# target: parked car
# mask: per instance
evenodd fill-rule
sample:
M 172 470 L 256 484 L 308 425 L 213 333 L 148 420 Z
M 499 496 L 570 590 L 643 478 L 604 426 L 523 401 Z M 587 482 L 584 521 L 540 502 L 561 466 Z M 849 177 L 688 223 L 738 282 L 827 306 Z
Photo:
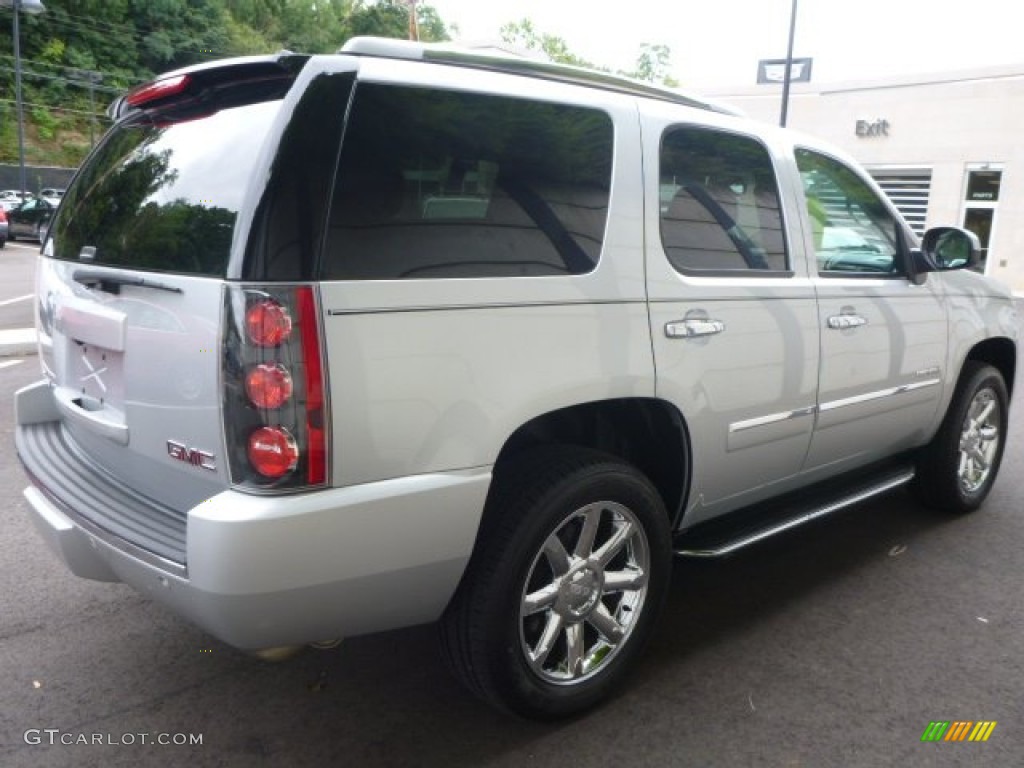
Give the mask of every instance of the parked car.
M 24 195 L 16 190 L 0 190 L 0 206 L 5 212 L 17 207 L 27 200 L 32 199 L 33 195 L 27 192 Z
M 7 213 L 9 224 L 9 239 L 14 240 L 18 238 L 37 240 L 41 242 L 45 237 L 48 225 L 57 207 L 43 198 L 32 198 Z
M 55 206 L 59 205 L 60 201 L 64 194 L 65 190 L 62 188 L 45 188 L 41 190 L 38 196 Z
M 7 219 L 5 210 L 0 206 L 0 249 L 2 249 L 6 244 L 9 234 L 9 225 Z
M 49 231 L 36 281 L 42 379 L 16 394 L 16 445 L 33 484 L 25 491 L 37 528 L 74 574 L 127 583 L 235 647 L 261 653 L 436 620 L 446 661 L 473 693 L 498 706 L 532 717 L 559 717 L 593 707 L 630 678 L 666 595 L 673 556 L 718 557 L 904 485 L 925 504 L 953 515 L 979 508 L 997 480 L 1016 369 L 1017 317 L 1008 288 L 967 269 L 980 257 L 977 238 L 960 228 L 934 227 L 919 240 L 867 174 L 837 149 L 686 95 L 598 73 L 417 43 L 356 38 L 335 55 L 282 54 L 224 61 L 172 72 L 112 104 L 115 123 L 71 183 Z M 861 248 L 819 255 L 823 227 L 846 227 L 845 240 L 872 245 L 867 269 Z M 154 371 L 190 373 L 172 392 Z

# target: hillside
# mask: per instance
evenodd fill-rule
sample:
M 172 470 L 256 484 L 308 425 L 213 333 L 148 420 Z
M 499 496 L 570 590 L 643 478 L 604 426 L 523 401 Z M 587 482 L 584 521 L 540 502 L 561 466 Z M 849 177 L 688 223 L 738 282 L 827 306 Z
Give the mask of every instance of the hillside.
M 20 14 L 26 164 L 76 166 L 110 123 L 104 114 L 107 104 L 119 94 L 163 71 L 228 56 L 267 53 L 283 49 L 313 52 L 335 51 L 349 36 L 370 34 L 403 38 L 409 35 L 409 8 L 402 0 L 325 0 L 316 4 L 303 0 L 103 0 L 44 0 L 46 11 L 38 16 Z M 0 9 L 0 163 L 18 163 L 14 65 L 11 11 Z M 442 40 L 450 38 L 448 27 L 431 7 L 416 3 L 417 31 L 422 40 Z

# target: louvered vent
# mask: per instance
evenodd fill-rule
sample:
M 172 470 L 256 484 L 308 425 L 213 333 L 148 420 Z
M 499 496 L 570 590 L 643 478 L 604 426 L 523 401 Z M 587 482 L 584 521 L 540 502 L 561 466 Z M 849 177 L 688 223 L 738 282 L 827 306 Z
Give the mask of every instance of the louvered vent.
M 927 213 L 932 173 L 931 169 L 878 169 L 868 171 L 914 230 L 919 235 L 923 234 L 926 226 Z

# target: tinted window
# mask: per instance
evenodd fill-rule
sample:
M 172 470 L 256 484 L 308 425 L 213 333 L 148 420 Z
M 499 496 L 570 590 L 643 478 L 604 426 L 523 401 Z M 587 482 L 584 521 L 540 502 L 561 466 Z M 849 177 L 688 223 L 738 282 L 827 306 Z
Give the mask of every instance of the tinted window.
M 606 114 L 590 109 L 484 95 L 366 84 L 358 85 L 346 131 L 334 194 L 323 268 L 326 279 L 404 279 L 563 275 L 584 273 L 594 269 L 600 255 L 608 205 L 612 155 L 612 123 Z
M 788 264 L 777 185 L 769 155 L 763 146 L 752 138 L 700 128 L 671 128 L 664 136 L 661 149 L 660 194 L 661 235 L 664 248 L 673 267 L 680 271 L 786 271 Z
M 899 272 L 897 222 L 881 199 L 857 173 L 833 158 L 804 149 L 798 149 L 795 155 L 802 179 L 819 272 L 883 274 Z
M 311 80 L 296 106 L 277 146 L 269 177 L 255 211 L 245 256 L 243 278 L 253 280 L 310 280 L 316 277 L 315 260 L 322 244 L 327 211 L 346 111 L 354 78 L 350 73 L 321 73 Z
M 248 186 L 252 165 L 280 102 L 274 101 L 221 110 L 200 119 L 180 122 L 153 122 L 144 117 L 117 126 L 67 190 L 54 227 L 54 255 L 59 259 L 78 260 L 84 247 L 96 249 L 89 263 L 192 274 L 223 275 L 227 265 L 236 215 Z

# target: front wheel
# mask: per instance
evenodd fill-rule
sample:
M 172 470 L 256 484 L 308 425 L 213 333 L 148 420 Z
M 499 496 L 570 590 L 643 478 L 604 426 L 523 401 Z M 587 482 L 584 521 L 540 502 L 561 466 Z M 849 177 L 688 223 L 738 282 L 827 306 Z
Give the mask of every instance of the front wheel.
M 439 627 L 448 663 L 469 688 L 490 702 L 531 718 L 563 717 L 596 705 L 624 680 L 649 636 L 664 596 L 670 569 L 670 539 L 668 518 L 659 495 L 644 476 L 629 465 L 602 454 L 576 449 L 541 453 L 496 476 L 474 557 Z
M 1008 393 L 1003 377 L 995 367 L 975 361 L 967 361 L 945 419 L 931 444 L 924 449 L 918 463 L 918 472 L 915 486 L 918 495 L 926 505 L 949 512 L 962 513 L 972 511 L 981 505 L 991 490 L 1000 466 L 1006 438 L 1008 418 Z

